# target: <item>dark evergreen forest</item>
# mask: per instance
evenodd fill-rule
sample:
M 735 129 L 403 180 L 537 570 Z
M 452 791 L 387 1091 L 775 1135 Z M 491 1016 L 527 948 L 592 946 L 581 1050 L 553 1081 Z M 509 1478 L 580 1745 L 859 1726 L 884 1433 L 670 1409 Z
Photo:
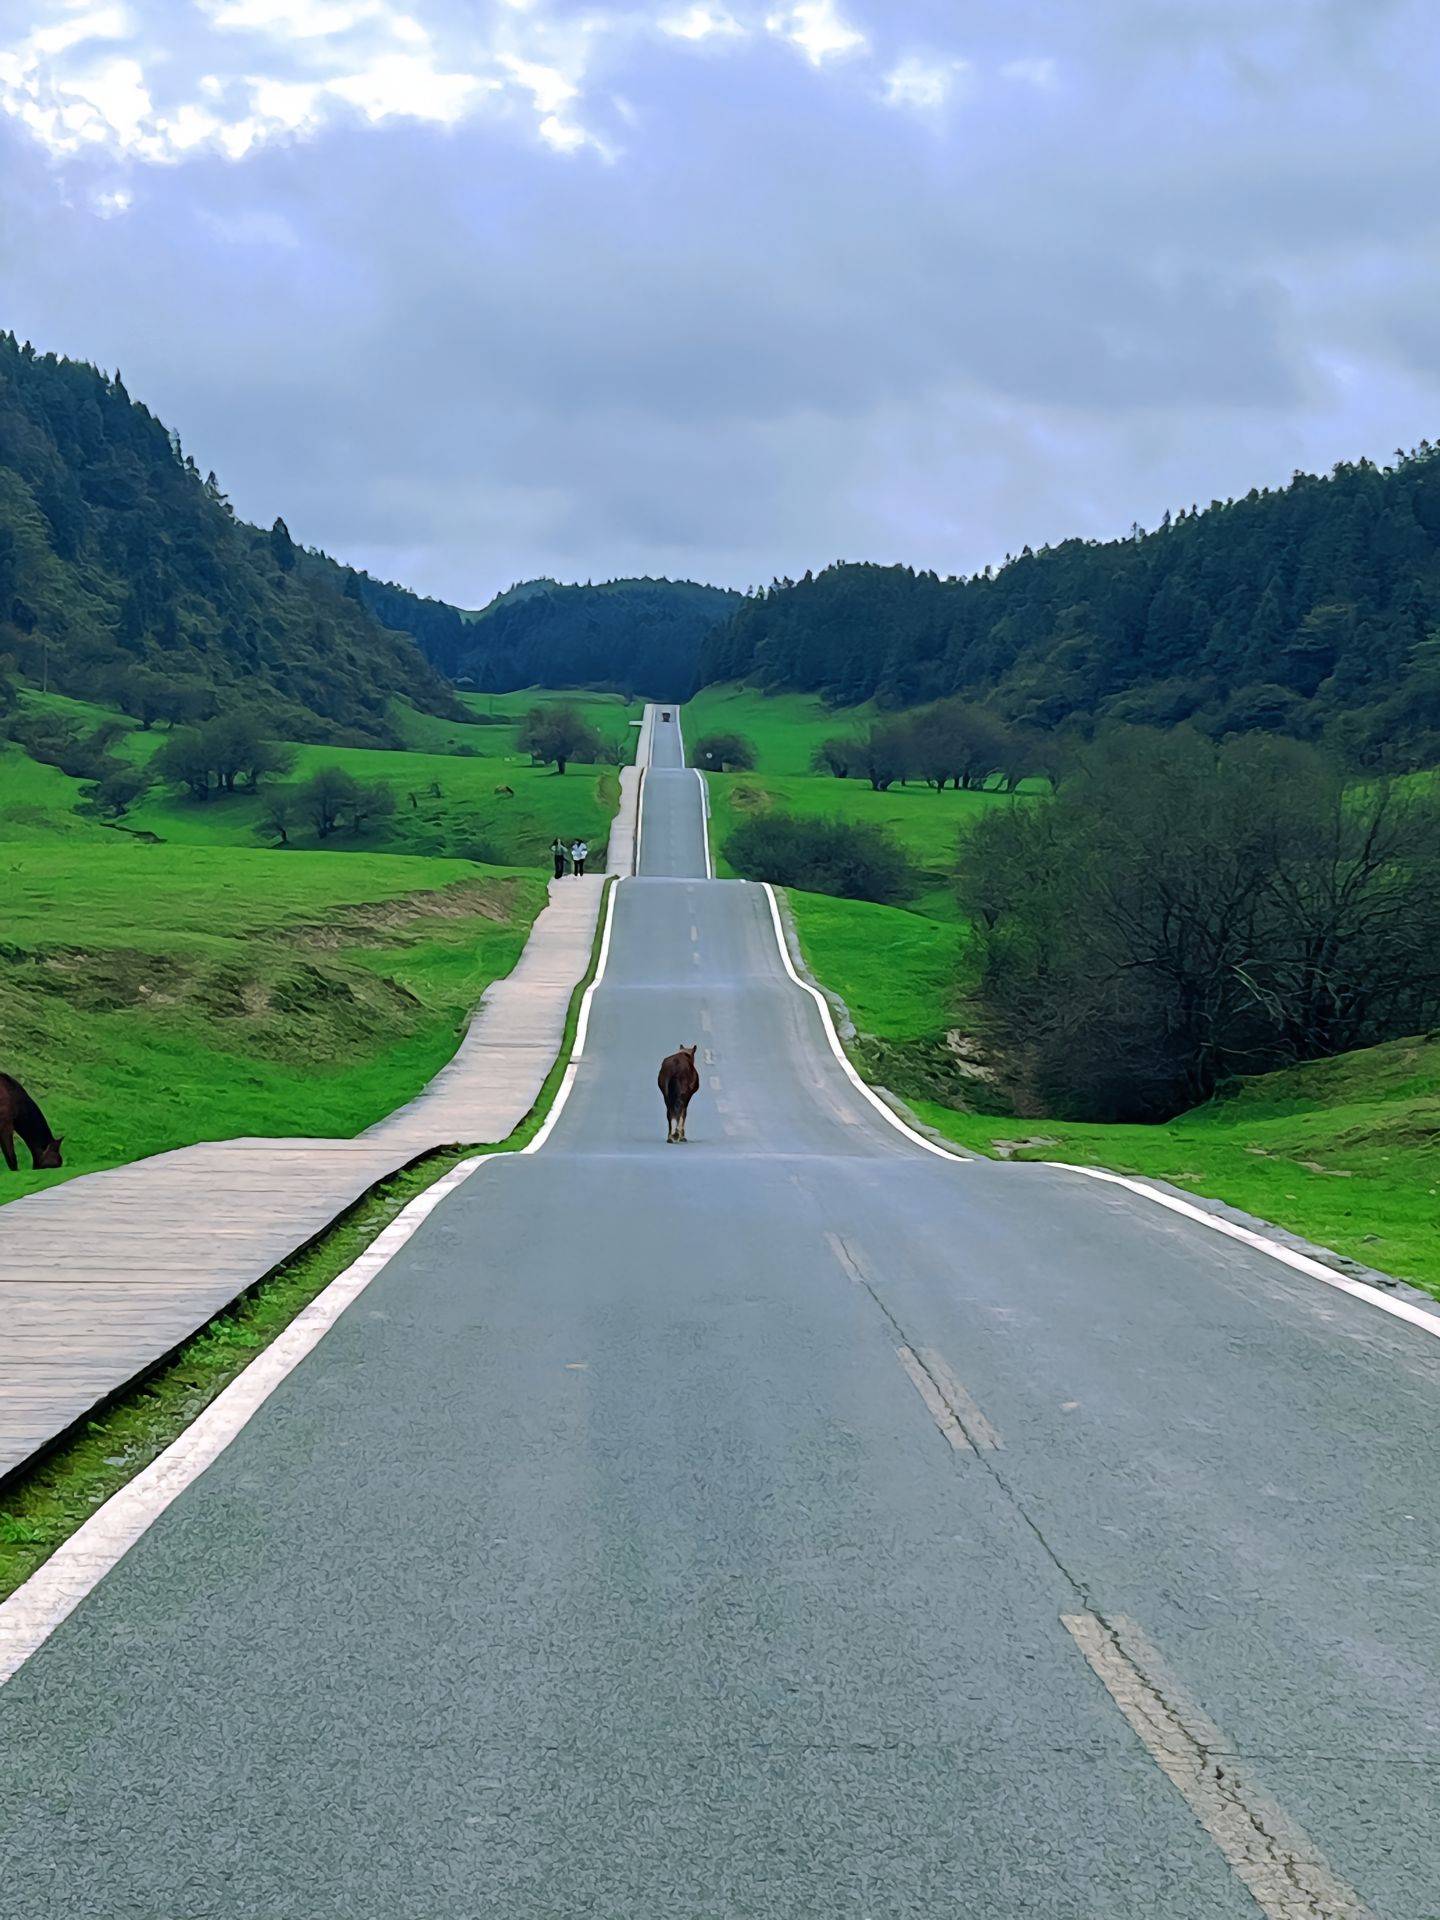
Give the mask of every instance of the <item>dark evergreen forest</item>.
M 37 685 L 82 696 L 159 701 L 158 685 L 170 695 L 172 720 L 240 705 L 277 734 L 324 740 L 388 741 L 388 703 L 398 693 L 435 712 L 451 711 L 454 695 L 407 635 L 385 630 L 383 604 L 368 605 L 352 574 L 296 547 L 282 520 L 266 532 L 237 520 L 214 475 L 202 476 L 179 442 L 122 384 L 87 364 L 41 354 L 0 332 L 0 656 Z
M 454 711 L 449 681 L 500 692 L 535 684 L 613 687 L 678 702 L 700 685 L 729 680 L 818 692 L 840 706 L 870 699 L 897 708 L 961 694 L 1032 730 L 1119 720 L 1165 727 L 1187 722 L 1216 737 L 1266 731 L 1325 741 L 1358 766 L 1407 768 L 1440 762 L 1440 451 L 1427 443 L 1383 468 L 1365 460 L 1171 518 L 1118 542 L 1071 540 L 965 579 L 876 564 L 843 564 L 749 595 L 652 578 L 570 586 L 527 581 L 474 615 L 295 546 L 282 520 L 266 531 L 238 521 L 212 473 L 203 477 L 174 436 L 112 376 L 0 336 L 0 658 L 38 685 L 166 710 L 157 682 L 171 690 L 172 719 L 244 704 L 274 734 L 337 740 L 389 739 L 388 704 L 398 693 L 433 711 Z
M 1076 540 L 1009 559 L 998 571 L 951 579 L 898 566 L 842 564 L 755 595 L 702 646 L 698 679 L 817 691 L 840 705 L 874 698 L 899 707 L 958 693 L 988 700 L 1008 718 L 1039 728 L 1108 718 L 1165 727 L 1187 720 L 1218 737 L 1255 730 L 1326 739 L 1359 764 L 1417 766 L 1440 761 L 1440 451 L 1426 444 L 1383 468 L 1365 461 L 1340 466 L 1326 479 L 1298 474 L 1288 487 L 1183 512 L 1154 531 L 1107 543 Z
M 542 590 L 504 596 L 470 626 L 471 646 L 460 662 L 460 677 L 486 690 L 505 691 L 537 684 L 611 687 L 679 702 L 695 690 L 703 642 L 743 601 L 740 594 L 708 586 L 662 579 L 637 579 L 593 585 L 547 586 Z

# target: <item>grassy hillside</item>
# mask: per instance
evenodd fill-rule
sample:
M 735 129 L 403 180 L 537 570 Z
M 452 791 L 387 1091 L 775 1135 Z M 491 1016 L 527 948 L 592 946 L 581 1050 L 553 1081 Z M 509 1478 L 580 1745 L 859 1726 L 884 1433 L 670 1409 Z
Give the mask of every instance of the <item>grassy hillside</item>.
M 805 694 L 765 693 L 749 687 L 721 684 L 704 688 L 684 705 L 682 720 L 688 751 L 692 754 L 697 743 L 708 733 L 737 732 L 749 739 L 757 749 L 757 770 L 770 774 L 809 774 L 814 750 L 827 737 L 859 732 L 874 716 L 873 705 L 840 709 L 828 707 L 816 696 Z
M 546 889 L 533 875 L 495 873 L 450 860 L 105 842 L 77 835 L 0 844 L 6 899 L 0 993 L 3 1066 L 30 1087 L 67 1143 L 64 1173 L 34 1174 L 23 1151 L 20 1177 L 0 1169 L 2 1198 L 198 1139 L 262 1134 L 352 1134 L 416 1093 L 452 1054 L 466 1016 L 487 984 L 513 967 Z
M 514 743 L 517 725 L 531 706 L 572 696 L 531 691 L 501 696 L 476 696 L 472 704 L 486 724 L 457 723 L 395 703 L 391 721 L 408 750 L 298 745 L 292 773 L 253 792 L 242 791 L 197 802 L 173 786 L 157 786 L 104 833 L 110 839 L 136 833 L 154 834 L 168 844 L 257 847 L 268 843 L 258 829 L 273 790 L 296 785 L 321 766 L 340 766 L 360 781 L 384 780 L 395 792 L 399 808 L 390 821 L 358 841 L 341 834 L 326 840 L 323 850 L 339 854 L 361 849 L 470 859 L 503 866 L 547 868 L 546 846 L 558 831 L 565 838 L 586 837 L 597 851 L 605 846 L 618 794 L 617 768 L 573 764 L 562 778 L 549 767 L 532 767 Z M 0 772 L 0 835 L 14 832 L 28 806 L 36 831 L 75 831 L 82 784 L 11 751 L 8 773 Z M 627 759 L 633 756 L 638 704 L 628 707 L 615 696 L 576 696 L 576 704 Z M 118 716 L 88 703 L 28 693 L 21 696 L 24 707 L 60 710 L 82 727 L 93 727 Z M 162 749 L 167 733 L 124 721 L 127 730 L 114 751 L 140 765 Z M 303 820 L 289 830 L 292 847 L 316 846 L 314 829 Z
M 0 331 L 0 660 L 13 659 L 26 678 L 84 696 L 106 691 L 136 714 L 149 707 L 184 715 L 242 706 L 275 734 L 294 738 L 386 741 L 386 705 L 398 695 L 439 714 L 454 710 L 453 694 L 408 635 L 388 630 L 364 602 L 347 572 L 296 547 L 282 521 L 266 532 L 237 520 L 213 474 L 204 478 L 173 435 L 114 378 L 86 364 L 41 354 Z
M 269 849 L 253 831 L 266 795 L 240 794 L 199 804 L 163 787 L 116 825 L 87 812 L 82 783 L 0 742 L 0 873 L 6 908 L 0 931 L 0 1066 L 29 1085 L 67 1146 L 62 1173 L 0 1170 L 0 1202 L 70 1177 L 198 1139 L 249 1135 L 352 1134 L 412 1096 L 447 1061 L 484 986 L 512 968 L 545 895 L 548 841 L 557 830 L 604 844 L 619 782 L 614 767 L 573 768 L 562 778 L 529 764 L 513 743 L 519 716 L 542 695 L 520 694 L 480 700 L 489 724 L 465 726 L 396 704 L 395 727 L 424 751 L 300 747 L 293 782 L 316 764 L 342 763 L 362 778 L 385 778 L 403 798 L 400 812 L 369 838 Z M 606 735 L 632 742 L 631 711 L 599 695 L 581 701 Z M 90 728 L 115 718 L 108 710 L 54 695 L 21 697 Z M 117 749 L 138 762 L 157 752 L 165 732 L 130 726 Z

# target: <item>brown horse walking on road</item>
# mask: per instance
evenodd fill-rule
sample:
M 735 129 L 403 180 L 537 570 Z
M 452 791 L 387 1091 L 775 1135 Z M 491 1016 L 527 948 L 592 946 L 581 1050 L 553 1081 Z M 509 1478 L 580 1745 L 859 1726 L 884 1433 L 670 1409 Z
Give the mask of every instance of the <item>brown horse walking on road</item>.
M 686 1139 L 686 1119 L 689 1103 L 699 1089 L 700 1081 L 695 1064 L 696 1045 L 690 1045 L 669 1056 L 662 1062 L 658 1076 L 658 1083 L 665 1105 L 667 1120 L 667 1143 L 684 1143 Z
M 53 1169 L 62 1167 L 61 1137 L 54 1135 L 36 1103 L 16 1079 L 0 1071 L 0 1154 L 12 1172 L 19 1171 L 14 1142 L 17 1132 L 29 1149 L 35 1169 Z

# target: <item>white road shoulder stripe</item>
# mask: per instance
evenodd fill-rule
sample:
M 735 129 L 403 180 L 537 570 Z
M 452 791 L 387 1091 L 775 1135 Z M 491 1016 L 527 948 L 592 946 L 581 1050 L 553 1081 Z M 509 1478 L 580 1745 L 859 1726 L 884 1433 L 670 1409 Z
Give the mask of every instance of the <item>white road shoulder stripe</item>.
M 800 977 L 792 962 L 774 888 L 766 881 L 762 886 L 769 904 L 773 928 L 781 961 L 788 978 L 814 1001 L 819 1011 L 827 1044 L 853 1086 L 887 1123 L 924 1151 L 958 1164 L 971 1164 L 971 1157 L 948 1149 L 926 1138 L 907 1125 L 865 1082 L 846 1055 L 836 1032 L 829 1003 L 821 992 Z
M 1301 1272 L 1436 1337 L 1440 1337 L 1440 1312 L 1430 1312 L 1407 1301 L 1393 1298 L 1362 1282 L 1356 1281 L 1314 1259 L 1257 1232 L 1213 1214 L 1174 1195 L 1164 1194 L 1138 1180 L 1102 1169 L 1048 1161 L 1045 1166 L 1122 1187 L 1144 1199 L 1261 1252 Z
M 327 1285 L 155 1460 L 103 1504 L 0 1607 L 0 1687 L 11 1678 L 174 1502 L 221 1455 L 263 1405 L 443 1201 L 477 1170 L 519 1155 L 484 1155 L 464 1160 L 408 1204 L 353 1263 Z M 610 886 L 596 974 L 582 998 L 573 1051 L 548 1116 L 521 1155 L 533 1154 L 543 1146 L 568 1099 L 585 1045 L 592 998 L 604 975 L 609 953 L 616 895 L 623 878 Z

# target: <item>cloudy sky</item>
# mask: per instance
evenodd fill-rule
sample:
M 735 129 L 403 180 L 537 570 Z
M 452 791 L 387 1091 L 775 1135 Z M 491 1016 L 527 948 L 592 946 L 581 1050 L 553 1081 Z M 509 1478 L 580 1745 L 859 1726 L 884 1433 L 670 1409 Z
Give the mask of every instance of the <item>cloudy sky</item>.
M 1431 0 L 372 0 L 9 0 L 0 6 L 0 321 L 43 346 L 118 367 L 253 520 L 284 514 L 297 538 L 466 605 L 521 577 L 668 573 L 743 585 L 841 558 L 900 559 L 957 572 L 1073 532 L 1108 536 L 1174 507 L 1440 434 L 1440 11 Z

